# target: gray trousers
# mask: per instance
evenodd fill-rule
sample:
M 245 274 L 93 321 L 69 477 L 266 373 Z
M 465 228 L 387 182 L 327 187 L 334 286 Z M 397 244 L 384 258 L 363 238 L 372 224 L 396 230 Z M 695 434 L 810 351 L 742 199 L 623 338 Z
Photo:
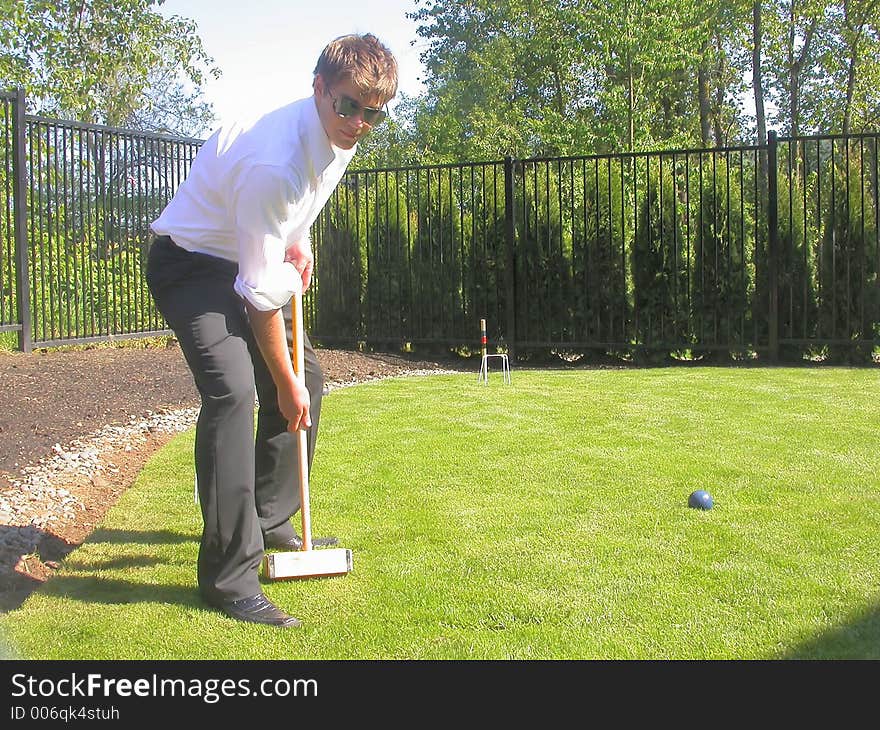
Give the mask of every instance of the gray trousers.
M 235 600 L 262 592 L 257 573 L 264 551 L 264 536 L 286 540 L 296 533 L 289 519 L 300 509 L 297 440 L 279 409 L 276 387 L 253 335 L 244 304 L 233 288 L 237 264 L 208 255 L 191 253 L 175 245 L 169 237 L 156 237 L 150 249 L 146 279 L 156 304 L 178 340 L 202 400 L 196 428 L 195 467 L 203 524 L 197 570 L 199 590 L 208 601 Z M 309 338 L 304 337 L 305 377 L 311 400 L 310 412 L 312 424 L 308 435 L 309 465 L 313 458 L 320 416 L 323 376 Z M 288 338 L 291 332 L 291 304 L 283 309 Z M 254 426 L 255 390 L 259 401 L 256 431 Z

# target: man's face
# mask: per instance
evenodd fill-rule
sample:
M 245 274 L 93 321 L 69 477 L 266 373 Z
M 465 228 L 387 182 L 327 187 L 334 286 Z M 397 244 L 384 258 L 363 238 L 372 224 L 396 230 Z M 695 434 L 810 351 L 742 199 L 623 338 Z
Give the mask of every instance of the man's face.
M 349 150 L 373 128 L 370 124 L 364 121 L 363 107 L 377 109 L 383 106 L 383 100 L 377 95 L 362 95 L 349 79 L 342 79 L 330 87 L 320 74 L 315 77 L 314 86 L 316 104 L 321 122 L 330 141 L 333 145 L 344 150 Z M 339 111 L 350 112 L 352 108 L 357 108 L 356 112 L 348 116 L 340 116 Z

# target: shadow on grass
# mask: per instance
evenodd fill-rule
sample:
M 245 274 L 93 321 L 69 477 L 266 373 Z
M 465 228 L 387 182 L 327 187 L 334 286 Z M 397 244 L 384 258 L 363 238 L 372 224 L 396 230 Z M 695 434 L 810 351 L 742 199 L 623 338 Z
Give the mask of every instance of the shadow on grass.
M 98 528 L 87 538 L 87 543 L 99 543 L 122 544 L 128 543 L 149 544 L 181 544 L 187 542 L 200 542 L 200 534 L 187 534 L 165 530 L 145 531 Z
M 94 566 L 75 561 L 76 549 L 81 545 L 67 543 L 49 532 L 30 526 L 0 526 L 0 614 L 20 608 L 30 595 L 37 590 L 47 590 L 56 582 L 68 579 L 53 574 L 58 562 L 63 562 L 74 569 L 87 569 L 91 567 L 101 570 L 131 567 L 145 567 L 156 564 L 157 560 L 143 556 L 132 556 L 110 560 Z M 199 543 L 199 534 L 187 534 L 164 530 L 147 531 L 108 529 L 101 528 L 93 532 L 85 542 L 94 543 L 148 545 L 171 545 L 192 542 Z
M 144 602 L 171 605 L 180 605 L 190 607 L 205 607 L 199 596 L 195 584 L 164 584 L 142 583 L 132 580 L 109 579 L 93 576 L 76 576 L 58 575 L 47 582 L 41 593 L 51 597 L 62 597 L 88 604 L 124 605 Z
M 855 616 L 848 622 L 828 630 L 776 658 L 786 660 L 810 659 L 815 660 L 849 659 L 856 660 L 880 660 L 880 605 L 876 605 Z
M 130 556 L 106 560 L 85 562 L 69 559 L 65 563 L 65 567 L 75 570 L 100 571 L 149 567 L 153 567 L 165 561 L 159 558 L 144 556 Z
M 142 602 L 177 604 L 192 606 L 202 606 L 194 585 L 141 583 L 136 580 L 120 580 L 91 575 L 56 575 L 46 583 L 43 593 L 50 596 L 60 596 L 89 603 L 100 603 L 121 605 Z M 88 537 L 86 544 L 145 545 L 173 545 L 199 541 L 200 536 L 167 530 L 142 531 L 99 528 Z M 162 563 L 163 559 L 144 555 L 135 554 L 94 562 L 83 563 L 70 559 L 65 565 L 73 570 L 104 571 L 156 566 Z

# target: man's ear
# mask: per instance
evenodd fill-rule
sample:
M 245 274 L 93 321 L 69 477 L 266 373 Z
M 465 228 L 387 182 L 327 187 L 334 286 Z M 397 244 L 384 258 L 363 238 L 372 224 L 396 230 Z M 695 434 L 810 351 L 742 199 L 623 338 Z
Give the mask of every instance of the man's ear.
M 316 74 L 313 80 L 313 89 L 316 95 L 320 96 L 324 94 L 325 86 L 324 80 L 321 74 Z

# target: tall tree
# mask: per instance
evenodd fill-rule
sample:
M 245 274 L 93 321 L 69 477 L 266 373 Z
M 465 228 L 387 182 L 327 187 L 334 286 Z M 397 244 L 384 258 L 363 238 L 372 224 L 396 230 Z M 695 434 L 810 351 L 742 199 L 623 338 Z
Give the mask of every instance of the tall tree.
M 548 3 L 537 0 L 479 0 L 424 2 L 412 16 L 420 23 L 418 34 L 430 42 L 422 58 L 428 71 L 426 103 L 415 123 L 431 153 L 450 152 L 459 156 L 467 150 L 475 157 L 556 153 L 590 145 L 594 135 L 593 115 L 594 77 L 590 70 L 593 50 L 578 24 L 578 2 Z
M 853 110 L 856 94 L 857 76 L 864 55 L 872 51 L 876 54 L 878 49 L 877 36 L 878 7 L 880 7 L 878 0 L 843 0 L 843 39 L 849 50 L 846 67 L 846 100 L 842 128 L 842 134 L 849 134 L 851 129 Z
M 746 127 L 742 107 L 747 87 L 744 81 L 747 50 L 744 33 L 750 6 L 745 0 L 715 0 L 711 2 L 702 1 L 685 3 L 692 21 L 688 24 L 693 28 L 691 46 L 699 44 L 702 50 L 699 60 L 701 73 L 705 76 L 709 118 L 705 122 L 705 127 L 712 131 L 712 141 L 718 146 L 727 146 L 732 140 L 743 139 Z
M 605 0 L 560 0 L 550 3 L 534 0 L 422 0 L 413 17 L 420 21 L 419 34 L 430 42 L 422 57 L 428 72 L 427 101 L 415 120 L 429 149 L 475 150 L 478 156 L 561 154 L 644 149 L 661 143 L 682 144 L 695 141 L 699 130 L 693 113 L 699 33 L 693 31 L 694 17 L 700 17 L 700 31 L 708 35 L 712 20 L 694 0 Z
M 880 0 L 578 0 L 418 0 L 419 35 L 429 43 L 422 57 L 428 70 L 427 95 L 412 102 L 406 130 L 408 148 L 437 161 L 487 157 L 598 153 L 690 146 L 726 146 L 734 140 L 765 142 L 768 126 L 790 135 L 871 128 L 880 118 Z M 754 101 L 754 118 L 746 112 Z
M 877 31 L 880 26 L 880 2 L 876 0 L 841 0 L 827 9 L 825 30 L 817 40 L 817 58 L 822 71 L 821 78 L 806 89 L 805 100 L 813 125 L 818 129 L 849 134 L 855 126 L 863 131 L 869 118 L 876 124 L 876 89 L 880 76 L 877 61 L 880 56 L 880 38 Z
M 801 135 L 803 92 L 813 81 L 821 76 L 821 70 L 816 61 L 818 53 L 817 37 L 826 31 L 824 21 L 828 4 L 825 0 L 770 0 L 768 12 L 762 15 L 762 20 L 767 30 L 768 91 L 776 111 L 774 117 L 776 124 L 792 136 Z
M 154 131 L 188 134 L 204 131 L 213 120 L 212 108 L 201 99 L 199 89 L 207 74 L 220 76 L 210 57 L 206 54 L 193 21 L 176 16 L 165 18 L 154 9 L 163 0 L 5 0 L 0 23 L 0 85 L 25 88 L 31 111 L 85 121 L 119 126 L 129 124 Z

